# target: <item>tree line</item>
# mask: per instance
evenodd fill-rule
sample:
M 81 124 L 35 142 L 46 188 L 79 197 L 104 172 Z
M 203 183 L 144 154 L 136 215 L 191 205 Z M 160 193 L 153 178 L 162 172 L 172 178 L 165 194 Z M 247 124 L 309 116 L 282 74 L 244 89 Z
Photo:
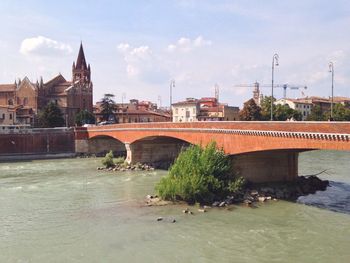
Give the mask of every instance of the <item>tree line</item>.
M 62 127 L 66 125 L 64 115 L 61 110 L 56 103 L 50 102 L 38 113 L 38 126 L 45 128 L 58 127 Z M 102 119 L 105 121 L 111 120 L 111 118 L 114 118 L 114 115 L 117 110 L 117 106 L 114 100 L 114 94 L 105 94 L 103 98 L 101 99 L 100 103 Z M 75 123 L 77 126 L 81 126 L 85 124 L 95 124 L 96 120 L 94 114 L 86 110 L 80 110 L 75 117 Z
M 271 119 L 271 96 L 265 96 L 261 102 L 261 106 L 257 105 L 254 99 L 251 99 L 244 103 L 244 107 L 239 114 L 240 120 L 245 121 L 267 121 Z M 293 120 L 298 121 L 302 121 L 302 113 L 289 107 L 287 104 L 283 105 L 278 104 L 278 105 L 273 104 L 273 120 L 280 121 Z M 324 112 L 321 109 L 319 105 L 314 105 L 311 109 L 311 113 L 307 117 L 306 121 L 326 121 L 331 120 L 330 111 Z M 350 109 L 343 105 L 339 103 L 334 105 L 333 114 L 333 121 L 350 121 Z M 277 99 L 273 98 L 273 103 Z

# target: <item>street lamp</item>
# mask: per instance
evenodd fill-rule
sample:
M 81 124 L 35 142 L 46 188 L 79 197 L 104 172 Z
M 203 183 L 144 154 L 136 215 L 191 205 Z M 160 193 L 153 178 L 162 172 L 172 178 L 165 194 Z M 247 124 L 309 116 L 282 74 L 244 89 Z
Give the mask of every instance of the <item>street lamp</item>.
M 175 86 L 175 81 L 173 78 L 170 82 L 170 112 L 172 116 L 172 88 L 176 87 Z
M 124 99 L 126 99 L 126 93 L 122 93 L 122 121 L 124 124 Z
M 278 59 L 279 61 L 279 56 L 276 52 L 273 56 L 272 63 L 272 77 L 271 94 L 271 110 L 270 108 L 271 121 L 273 121 L 273 101 L 274 95 L 273 97 L 274 85 L 274 70 L 275 66 L 279 66 Z
M 334 93 L 333 95 L 334 87 L 334 66 L 333 62 L 329 62 L 329 71 L 332 75 L 331 93 L 331 120 L 333 120 L 333 109 Z

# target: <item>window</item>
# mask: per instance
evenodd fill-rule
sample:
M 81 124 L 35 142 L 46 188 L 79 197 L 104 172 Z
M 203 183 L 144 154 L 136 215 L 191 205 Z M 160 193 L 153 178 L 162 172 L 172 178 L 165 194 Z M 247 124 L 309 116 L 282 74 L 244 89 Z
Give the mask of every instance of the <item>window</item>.
M 189 118 L 190 116 L 190 111 L 187 110 L 186 113 L 186 118 Z
M 196 109 L 194 107 L 193 109 L 193 114 L 197 113 L 196 112 Z
M 12 120 L 12 114 L 9 114 L 9 119 Z
M 11 99 L 8 100 L 8 105 L 13 105 L 13 100 Z
M 2 119 L 5 119 L 5 114 L 3 112 L 2 117 Z
M 175 108 L 175 114 L 178 114 L 178 108 Z
M 28 99 L 26 96 L 23 100 L 23 104 L 25 107 L 28 103 Z

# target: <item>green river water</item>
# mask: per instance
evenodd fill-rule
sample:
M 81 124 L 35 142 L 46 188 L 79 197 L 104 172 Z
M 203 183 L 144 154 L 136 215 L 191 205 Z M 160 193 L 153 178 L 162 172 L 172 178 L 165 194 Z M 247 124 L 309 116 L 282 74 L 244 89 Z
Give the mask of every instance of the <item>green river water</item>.
M 165 175 L 166 171 L 140 172 L 119 172 L 109 173 L 95 170 L 100 164 L 100 159 L 66 159 L 0 163 L 0 262 L 199 262 L 350 262 L 350 152 L 317 151 L 300 154 L 299 174 L 314 174 L 329 169 L 319 177 L 333 181 L 327 191 L 298 199 L 298 203 L 275 201 L 259 204 L 257 209 L 234 205 L 232 210 L 213 208 L 206 213 L 197 213 L 195 207 L 193 216 L 182 214 L 183 206 L 145 207 L 144 202 L 145 195 L 152 193 L 156 182 Z M 160 216 L 164 218 L 160 223 L 155 220 Z M 173 218 L 177 219 L 177 223 L 170 223 Z

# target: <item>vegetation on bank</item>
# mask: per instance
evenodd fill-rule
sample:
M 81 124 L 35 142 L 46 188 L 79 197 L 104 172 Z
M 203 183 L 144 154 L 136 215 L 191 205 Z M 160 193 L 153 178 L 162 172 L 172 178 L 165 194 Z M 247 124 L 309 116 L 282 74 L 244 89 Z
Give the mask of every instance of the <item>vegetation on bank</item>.
M 112 150 L 110 150 L 101 161 L 105 168 L 115 167 L 113 166 L 118 165 L 126 164 L 125 158 L 121 156 L 114 159 L 114 155 Z
M 235 194 L 235 192 L 241 191 L 244 186 L 245 182 L 243 178 L 236 178 L 232 172 L 230 158 L 226 156 L 222 150 L 218 149 L 216 143 L 212 142 L 204 148 L 197 145 L 193 145 L 182 151 L 171 167 L 168 175 L 162 178 L 160 182 L 156 186 L 156 190 L 159 196 L 164 200 L 181 201 L 185 201 L 189 203 L 193 203 L 198 202 L 203 204 L 218 200 L 225 197 L 229 194 Z

